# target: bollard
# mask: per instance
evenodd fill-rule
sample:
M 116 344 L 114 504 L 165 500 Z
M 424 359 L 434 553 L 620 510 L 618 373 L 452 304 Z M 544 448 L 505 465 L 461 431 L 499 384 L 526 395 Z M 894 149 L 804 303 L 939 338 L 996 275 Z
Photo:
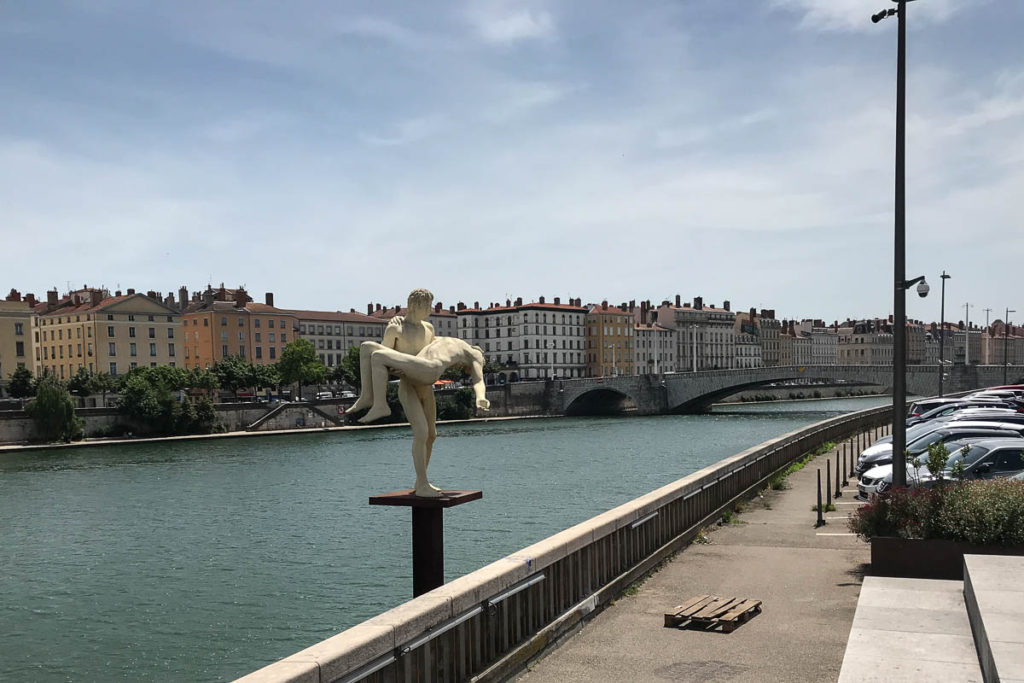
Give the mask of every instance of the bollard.
M 823 516 L 823 511 L 821 489 L 821 474 L 820 467 L 817 471 L 817 516 L 816 527 L 822 527 L 825 523 Z
M 849 455 L 849 476 L 853 479 L 856 475 L 856 459 L 851 448 Z
M 826 458 L 826 507 L 831 506 L 832 502 L 831 466 L 831 461 Z
M 842 491 L 839 485 L 839 472 L 841 471 L 840 460 L 840 455 L 838 451 L 836 453 L 836 480 L 837 484 L 835 498 L 842 497 Z M 843 468 L 844 473 L 843 477 L 842 486 L 848 486 L 848 481 L 847 477 L 845 473 L 845 468 Z

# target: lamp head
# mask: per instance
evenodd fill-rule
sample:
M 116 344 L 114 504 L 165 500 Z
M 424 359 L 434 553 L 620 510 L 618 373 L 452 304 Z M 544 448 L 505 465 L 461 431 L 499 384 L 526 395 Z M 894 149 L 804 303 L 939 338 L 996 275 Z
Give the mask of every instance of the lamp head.
M 927 296 L 930 290 L 930 286 L 927 284 L 926 280 L 922 279 L 922 281 L 917 285 L 916 290 L 919 296 L 919 297 L 923 298 Z

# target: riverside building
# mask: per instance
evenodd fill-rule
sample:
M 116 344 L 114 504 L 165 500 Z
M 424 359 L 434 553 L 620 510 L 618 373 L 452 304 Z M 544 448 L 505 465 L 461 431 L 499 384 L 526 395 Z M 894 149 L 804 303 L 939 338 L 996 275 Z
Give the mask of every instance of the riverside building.
M 635 325 L 633 315 L 626 309 L 609 305 L 606 299 L 600 304 L 592 304 L 587 307 L 585 338 L 586 356 L 586 372 L 588 377 L 605 377 L 625 375 L 633 375 L 635 366 Z
M 232 356 L 238 356 L 259 365 L 272 364 L 278 361 L 286 345 L 297 337 L 298 319 L 294 313 L 273 306 L 273 293 L 267 293 L 264 304 L 255 303 L 243 288 L 227 289 L 222 285 L 218 290 L 209 287 L 203 292 L 194 294 L 192 301 L 183 308 L 182 323 L 185 367 L 207 369 L 219 360 Z M 180 295 L 182 299 L 187 299 L 187 292 L 182 288 Z
M 155 291 L 142 295 L 129 288 L 124 295 L 118 290 L 112 297 L 106 289 L 84 288 L 70 293 L 61 298 L 56 290 L 47 292 L 47 301 L 37 304 L 33 340 L 36 374 L 48 371 L 58 378 L 68 380 L 81 368 L 91 372 L 105 372 L 117 376 L 137 367 L 175 366 L 181 363 L 182 334 L 181 315 L 175 308 L 166 305 Z
M 735 351 L 734 313 L 730 309 L 730 301 L 725 301 L 722 308 L 705 305 L 702 297 L 695 297 L 692 304 L 682 304 L 680 296 L 676 294 L 674 306 L 666 299 L 657 310 L 659 324 L 674 329 L 677 334 L 677 362 L 681 371 L 726 369 L 734 367 Z
M 522 299 L 506 300 L 505 306 L 493 302 L 486 308 L 481 308 L 478 301 L 470 308 L 460 301 L 456 308 L 459 337 L 483 350 L 487 361 L 503 367 L 497 374 L 497 381 L 512 381 L 551 378 L 576 378 L 585 376 L 586 366 L 584 351 L 586 309 L 577 298 L 563 304 L 558 296 L 551 302 L 540 296 L 537 302 L 523 303 Z
M 357 347 L 364 341 L 380 342 L 387 322 L 378 317 L 362 314 L 351 310 L 347 312 L 334 312 L 286 309 L 298 320 L 298 336 L 308 340 L 313 344 L 321 361 L 328 367 L 338 366 L 351 347 Z
M 37 367 L 33 360 L 33 339 L 35 314 L 34 307 L 37 302 L 33 294 L 28 294 L 23 298 L 17 290 L 12 289 L 7 297 L 0 304 L 0 386 L 5 385 L 11 374 L 18 368 L 27 368 L 35 373 Z

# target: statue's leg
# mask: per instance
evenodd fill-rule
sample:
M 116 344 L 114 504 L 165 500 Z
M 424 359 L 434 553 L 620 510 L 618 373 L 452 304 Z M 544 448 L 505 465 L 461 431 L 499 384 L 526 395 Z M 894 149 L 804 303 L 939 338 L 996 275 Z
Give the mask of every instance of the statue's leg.
M 403 378 L 399 387 L 399 399 L 404 409 L 413 432 L 412 455 L 416 478 L 414 485 L 414 494 L 425 497 L 438 497 L 442 494 L 439 489 L 430 485 L 426 475 L 427 463 L 427 439 L 430 433 L 427 417 L 419 393 L 411 383 Z
M 432 455 L 432 446 L 437 437 L 436 424 L 436 403 L 432 385 L 430 386 L 421 386 L 417 387 L 427 423 L 426 449 L 425 460 L 426 466 L 428 466 Z
M 391 411 L 387 404 L 387 393 L 386 389 L 389 373 L 388 366 L 384 364 L 387 360 L 382 350 L 377 350 L 372 354 L 371 371 L 370 375 L 374 389 L 374 400 L 368 412 L 357 421 L 367 424 L 390 415 Z
M 375 390 L 372 379 L 371 360 L 374 350 L 387 348 L 380 344 L 370 341 L 363 341 L 360 346 L 360 367 L 361 389 L 359 398 L 348 410 L 354 412 L 370 408 L 374 404 Z M 386 378 L 382 391 L 386 392 Z

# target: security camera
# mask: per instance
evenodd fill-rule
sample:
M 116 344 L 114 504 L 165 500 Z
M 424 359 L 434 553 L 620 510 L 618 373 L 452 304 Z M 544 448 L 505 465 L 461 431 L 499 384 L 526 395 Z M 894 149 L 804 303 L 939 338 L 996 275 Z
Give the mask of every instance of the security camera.
M 930 288 L 926 281 L 922 281 L 917 285 L 916 290 L 919 296 L 919 297 L 923 298 L 927 296 L 930 290 Z

